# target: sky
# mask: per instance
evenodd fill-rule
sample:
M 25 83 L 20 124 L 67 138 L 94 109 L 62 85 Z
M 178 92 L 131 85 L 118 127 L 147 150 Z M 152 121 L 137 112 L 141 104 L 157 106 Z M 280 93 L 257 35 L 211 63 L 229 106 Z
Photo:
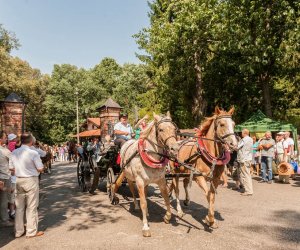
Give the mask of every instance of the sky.
M 59 64 L 68 63 L 79 67 L 90 68 L 96 65 L 105 57 L 113 57 L 119 64 L 130 63 L 138 63 L 135 53 L 141 53 L 132 35 L 138 33 L 141 29 L 149 26 L 149 21 L 148 14 L 149 8 L 146 0 L 0 0 L 0 23 L 8 30 L 14 32 L 21 45 L 19 49 L 12 52 L 12 56 L 17 56 L 24 60 L 28 61 L 32 67 L 40 69 L 42 73 L 51 73 L 54 64 Z

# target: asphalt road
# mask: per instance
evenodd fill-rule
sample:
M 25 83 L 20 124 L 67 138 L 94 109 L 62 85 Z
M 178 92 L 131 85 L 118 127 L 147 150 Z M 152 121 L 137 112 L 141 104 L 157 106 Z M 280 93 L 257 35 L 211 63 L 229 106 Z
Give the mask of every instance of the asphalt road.
M 165 212 L 163 200 L 159 195 L 158 189 L 154 186 L 149 188 L 149 199 L 148 203 L 150 216 L 149 222 L 152 234 L 152 238 L 144 238 L 141 231 L 142 227 L 141 212 L 132 211 L 131 199 L 128 187 L 120 187 L 120 204 L 116 206 L 111 205 L 105 192 L 105 183 L 101 185 L 103 191 L 97 191 L 96 195 L 81 193 L 78 189 L 76 175 L 76 164 L 58 165 L 53 166 L 53 174 L 45 175 L 41 183 L 40 207 L 39 211 L 40 221 L 40 229 L 45 231 L 45 236 L 31 239 L 24 238 L 14 239 L 11 228 L 0 228 L 0 248 L 5 249 L 120 249 L 206 249 L 300 249 L 300 177 L 290 184 L 260 184 L 254 176 L 254 197 L 242 197 L 237 191 L 219 187 L 216 202 L 216 218 L 220 228 L 213 230 L 207 229 L 202 221 L 207 213 L 207 202 L 202 192 L 194 183 L 191 190 L 191 203 L 189 207 L 183 207 L 185 215 L 182 219 L 178 219 L 173 215 L 170 224 L 165 224 L 162 219 Z M 175 206 L 174 199 L 171 204 Z M 184 197 L 183 191 L 180 198 Z M 122 196 L 128 196 L 129 200 Z

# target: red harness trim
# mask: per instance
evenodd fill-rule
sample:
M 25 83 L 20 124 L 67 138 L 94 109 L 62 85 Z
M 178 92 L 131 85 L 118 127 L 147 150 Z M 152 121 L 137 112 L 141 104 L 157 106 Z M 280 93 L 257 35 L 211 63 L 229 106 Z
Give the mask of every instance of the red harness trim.
M 138 150 L 141 157 L 143 161 L 148 167 L 156 169 L 159 168 L 165 167 L 168 163 L 169 160 L 165 157 L 163 157 L 159 160 L 157 160 L 150 156 L 145 150 L 145 140 L 143 139 L 139 139 L 138 144 Z
M 200 138 L 203 138 L 202 132 L 201 130 L 197 130 L 197 134 L 198 138 L 197 140 L 198 144 L 198 149 L 203 157 L 206 158 L 204 159 L 212 165 L 215 160 L 216 164 L 214 165 L 218 166 L 222 166 L 228 164 L 228 161 L 229 163 L 231 157 L 230 155 L 230 151 L 224 151 L 223 155 L 220 157 L 216 157 L 210 154 L 207 149 L 205 145 L 203 140 Z

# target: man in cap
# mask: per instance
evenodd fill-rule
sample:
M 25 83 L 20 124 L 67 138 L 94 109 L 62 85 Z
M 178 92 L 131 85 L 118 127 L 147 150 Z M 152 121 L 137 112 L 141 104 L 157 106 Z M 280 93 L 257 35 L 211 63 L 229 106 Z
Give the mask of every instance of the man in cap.
M 12 133 L 10 135 L 9 133 L 7 137 L 8 141 L 8 145 L 7 148 L 12 152 L 14 150 L 15 150 L 17 143 L 18 139 L 16 135 Z
M 115 145 L 117 145 L 121 148 L 125 142 L 133 138 L 131 137 L 134 136 L 133 130 L 131 126 L 128 122 L 128 115 L 126 114 L 120 114 L 119 119 L 120 120 L 116 125 L 115 123 L 114 130 L 115 139 L 114 141 Z

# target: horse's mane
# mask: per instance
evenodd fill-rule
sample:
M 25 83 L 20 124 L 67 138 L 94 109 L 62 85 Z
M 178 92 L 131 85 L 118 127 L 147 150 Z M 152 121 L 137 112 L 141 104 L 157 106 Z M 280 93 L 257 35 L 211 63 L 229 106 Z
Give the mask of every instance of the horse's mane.
M 151 130 L 153 127 L 155 123 L 153 122 L 155 121 L 151 121 L 143 131 L 141 131 L 140 136 L 140 138 L 144 139 L 147 138 L 147 137 L 151 131 Z
M 201 134 L 206 135 L 213 121 L 216 119 L 217 115 L 218 114 L 214 113 L 214 115 L 210 117 L 206 117 L 204 121 L 199 125 L 199 129 L 201 130 Z M 224 110 L 220 110 L 220 113 L 218 115 L 228 115 L 229 113 Z

